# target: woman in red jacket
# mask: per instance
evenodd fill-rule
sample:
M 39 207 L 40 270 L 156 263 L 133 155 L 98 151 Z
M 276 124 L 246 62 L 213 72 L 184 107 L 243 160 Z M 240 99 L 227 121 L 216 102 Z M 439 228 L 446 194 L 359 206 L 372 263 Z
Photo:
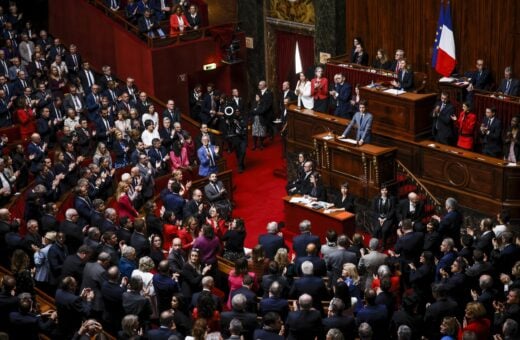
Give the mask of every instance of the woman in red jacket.
M 464 149 L 471 150 L 473 149 L 474 140 L 476 123 L 476 115 L 472 112 L 471 112 L 469 103 L 465 102 L 462 106 L 462 110 L 459 115 L 458 119 L 453 116 L 454 122 L 457 129 L 458 137 L 457 146 Z
M 183 12 L 183 8 L 179 5 L 178 5 L 173 9 L 173 13 L 170 17 L 170 35 L 176 35 L 176 34 L 184 32 L 188 27 L 190 27 L 189 23 L 184 13 Z
M 132 203 L 128 195 L 129 185 L 125 182 L 119 182 L 118 187 L 116 193 L 117 205 L 117 209 L 119 218 L 123 217 L 127 217 L 133 221 L 139 214 L 132 204 Z
M 490 328 L 491 322 L 486 316 L 486 310 L 482 303 L 476 302 L 469 302 L 466 306 L 464 320 L 462 329 L 459 328 L 458 340 L 462 340 L 464 332 L 469 331 L 474 332 L 476 335 L 478 340 L 485 340 L 489 339 L 490 333 Z
M 35 121 L 36 121 L 34 112 L 27 101 L 25 97 L 20 97 L 18 104 L 18 108 L 16 113 L 20 124 L 20 133 L 22 140 L 27 140 L 36 130 L 36 126 Z

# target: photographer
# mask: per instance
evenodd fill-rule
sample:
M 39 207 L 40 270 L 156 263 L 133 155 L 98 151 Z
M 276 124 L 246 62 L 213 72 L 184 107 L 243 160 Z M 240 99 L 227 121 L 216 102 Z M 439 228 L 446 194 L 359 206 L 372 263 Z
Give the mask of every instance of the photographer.
M 225 129 L 224 131 L 225 137 L 228 143 L 235 152 L 237 158 L 238 172 L 241 173 L 244 171 L 245 167 L 244 163 L 247 145 L 247 124 L 241 113 L 238 105 L 231 105 L 232 101 L 235 104 L 235 100 L 231 100 L 229 105 L 224 110 L 224 123 Z

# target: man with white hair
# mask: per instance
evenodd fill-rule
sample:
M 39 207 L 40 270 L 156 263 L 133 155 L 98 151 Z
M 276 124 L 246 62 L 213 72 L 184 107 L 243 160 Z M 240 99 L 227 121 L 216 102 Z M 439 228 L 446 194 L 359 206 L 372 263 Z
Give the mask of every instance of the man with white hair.
M 425 232 L 425 227 L 421 220 L 425 217 L 424 205 L 423 201 L 421 201 L 418 195 L 414 192 L 410 192 L 407 199 L 404 199 L 400 201 L 397 211 L 397 215 L 400 223 L 405 219 L 410 219 L 413 224 L 413 229 L 416 231 Z
M 447 213 L 442 217 L 435 215 L 431 217 L 439 221 L 439 226 L 438 231 L 442 238 L 450 237 L 455 241 L 457 246 L 459 245 L 460 241 L 460 230 L 463 223 L 463 217 L 461 213 L 457 210 L 458 204 L 457 200 L 451 197 L 448 197 L 445 202 L 445 208 Z
M 258 240 L 258 244 L 262 245 L 263 249 L 264 249 L 265 255 L 268 259 L 273 260 L 276 253 L 278 249 L 283 248 L 288 248 L 285 244 L 281 233 L 278 229 L 278 223 L 273 221 L 267 224 L 267 233 L 259 236 Z
M 237 319 L 242 322 L 243 330 L 242 334 L 245 339 L 252 339 L 253 332 L 258 326 L 256 318 L 256 314 L 246 312 L 247 298 L 242 294 L 237 294 L 231 299 L 232 309 L 233 310 L 221 313 L 221 322 L 220 320 L 222 335 L 224 338 L 228 338 L 230 336 L 229 327 L 232 319 Z
M 303 276 L 298 279 L 294 281 L 289 294 L 290 298 L 296 298 L 304 294 L 311 294 L 314 298 L 314 308 L 320 311 L 324 311 L 321 305 L 321 300 L 326 300 L 329 298 L 329 294 L 327 290 L 324 282 L 321 277 L 314 276 L 314 267 L 313 263 L 309 261 L 306 261 L 301 264 L 301 269 Z
M 321 245 L 319 236 L 311 234 L 311 222 L 308 220 L 304 220 L 300 222 L 299 227 L 301 234 L 294 237 L 293 240 L 293 249 L 297 257 L 306 255 L 306 248 L 309 243 L 314 243 L 318 248 L 319 252 Z
M 367 279 L 371 282 L 371 277 L 375 274 L 380 265 L 384 264 L 387 255 L 378 251 L 379 241 L 377 238 L 372 238 L 369 243 L 369 252 L 361 257 L 359 263 L 359 269 L 365 270 Z
M 322 323 L 321 313 L 317 310 L 313 310 L 312 307 L 316 305 L 313 302 L 313 296 L 317 299 L 319 297 L 315 295 L 303 294 L 298 297 L 298 304 L 294 311 L 290 312 L 285 323 L 286 327 L 286 332 L 288 332 L 288 339 L 313 339 L 321 337 Z
M 65 213 L 65 220 L 60 223 L 59 231 L 64 233 L 66 237 L 66 242 L 68 249 L 69 253 L 75 253 L 79 247 L 83 244 L 84 238 L 84 234 L 82 229 L 77 223 L 79 216 L 78 212 L 72 208 L 68 208 Z

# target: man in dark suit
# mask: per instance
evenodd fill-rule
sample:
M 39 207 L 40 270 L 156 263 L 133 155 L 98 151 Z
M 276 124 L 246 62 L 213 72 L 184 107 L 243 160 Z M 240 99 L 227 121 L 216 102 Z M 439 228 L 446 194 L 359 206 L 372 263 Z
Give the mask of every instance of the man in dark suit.
M 69 46 L 69 50 L 67 54 L 65 54 L 65 58 L 64 60 L 67 67 L 69 79 L 74 79 L 79 73 L 81 69 L 82 61 L 81 55 L 77 52 L 77 48 L 76 45 L 72 44 Z
M 213 301 L 217 310 L 222 311 L 222 302 L 220 298 L 216 295 L 211 292 L 215 287 L 215 283 L 213 277 L 209 276 L 204 276 L 201 281 L 202 287 L 202 291 L 194 293 L 191 298 L 190 309 L 191 310 L 197 306 L 197 303 L 201 294 L 210 294 Z
M 57 318 L 57 312 L 50 310 L 37 315 L 33 309 L 33 300 L 30 293 L 19 294 L 20 300 L 18 306 L 18 310 L 14 311 L 9 314 L 9 320 L 12 328 L 11 329 L 10 335 L 12 339 L 40 339 L 39 334 L 49 334 L 53 328 L 55 322 Z
M 450 238 L 444 238 L 441 244 L 440 248 L 442 255 L 437 263 L 436 268 L 436 282 L 441 281 L 442 277 L 441 270 L 448 273 L 451 271 L 451 267 L 453 263 L 457 258 L 457 254 L 454 250 L 454 240 Z
M 187 19 L 190 27 L 195 30 L 196 30 L 202 25 L 202 21 L 196 5 L 195 4 L 191 4 L 189 8 L 189 10 L 186 16 Z
M 117 266 L 112 266 L 107 271 L 107 280 L 102 283 L 101 290 L 104 306 L 103 320 L 107 326 L 107 331 L 115 335 L 120 327 L 120 321 L 124 315 L 122 304 L 122 297 L 124 292 L 126 292 L 126 285 L 128 281 L 128 278 L 119 279 L 120 272 Z
M 499 248 L 499 242 L 496 240 L 493 241 L 493 245 L 494 249 L 491 254 L 491 261 L 493 265 L 496 269 L 498 273 L 503 273 L 507 274 L 511 276 L 511 272 L 515 263 L 520 259 L 520 249 L 514 242 L 514 237 L 512 232 L 506 231 L 500 235 L 501 245 Z
M 260 300 L 259 307 L 259 315 L 264 316 L 268 313 L 275 312 L 279 315 L 285 320 L 289 312 L 289 307 L 287 299 L 281 297 L 282 292 L 284 287 L 278 282 L 274 280 L 267 291 L 268 295 Z
M 261 119 L 265 124 L 267 131 L 267 133 L 273 140 L 274 136 L 274 125 L 273 121 L 274 117 L 273 102 L 273 94 L 271 90 L 267 88 L 266 80 L 261 80 L 258 85 L 260 100 L 257 106 L 254 110 L 254 115 L 260 115 Z M 262 147 L 262 140 L 260 143 L 260 147 Z
M 342 315 L 345 308 L 345 304 L 341 299 L 337 298 L 333 298 L 330 303 L 327 317 L 322 320 L 322 323 L 324 328 L 324 332 L 328 332 L 330 329 L 334 328 L 339 329 L 347 340 L 354 340 L 354 336 L 356 327 L 355 320 L 352 316 Z
M 446 287 L 442 284 L 435 284 L 431 290 L 436 301 L 426 308 L 424 319 L 424 324 L 426 327 L 423 334 L 429 339 L 436 339 L 440 338 L 440 326 L 444 317 L 450 316 L 454 317 L 458 315 L 458 308 L 457 303 L 448 297 Z
M 492 229 L 493 227 L 493 221 L 489 218 L 485 218 L 481 220 L 479 228 L 480 230 L 480 234 L 476 236 L 474 230 L 470 228 L 466 229 L 468 234 L 474 237 L 473 247 L 482 251 L 489 256 L 493 248 L 493 243 L 492 241 L 496 236 Z
M 90 289 L 94 293 L 94 297 L 93 301 L 91 308 L 93 313 L 99 317 L 101 317 L 104 309 L 104 305 L 103 298 L 101 290 L 103 284 L 106 280 L 106 271 L 110 264 L 111 259 L 109 254 L 105 252 L 101 252 L 98 256 L 96 262 L 90 262 L 86 263 L 83 273 L 83 278 L 81 286 L 81 290 L 86 289 Z
M 439 225 L 438 232 L 442 238 L 449 237 L 455 241 L 457 246 L 461 245 L 460 244 L 460 230 L 462 226 L 463 222 L 463 218 L 462 214 L 458 211 L 458 201 L 451 197 L 448 197 L 445 202 L 445 208 L 447 212 L 442 218 L 436 215 L 432 217 L 438 221 L 439 221 Z
M 482 139 L 482 153 L 486 155 L 493 157 L 500 157 L 502 153 L 502 123 L 500 119 L 496 117 L 496 108 L 486 108 L 485 114 L 486 116 L 483 121 L 480 127 L 480 132 Z
M 63 263 L 61 274 L 61 278 L 69 276 L 73 277 L 76 281 L 81 283 L 83 280 L 83 272 L 86 264 L 89 260 L 91 256 L 92 252 L 91 248 L 87 245 L 83 245 L 79 247 L 77 252 L 66 257 Z
M 281 317 L 278 313 L 274 312 L 270 312 L 263 316 L 263 328 L 256 329 L 254 333 L 253 339 L 272 340 L 284 340 L 285 338 L 282 334 L 282 330 L 283 322 Z
M 183 336 L 176 330 L 176 326 L 174 322 L 174 315 L 172 310 L 166 310 L 161 313 L 159 321 L 161 327 L 157 328 L 148 330 L 146 334 L 148 340 L 165 340 L 170 339 L 172 336 L 177 338 L 182 340 Z
M 87 289 L 82 290 L 80 296 L 74 294 L 77 288 L 77 283 L 75 279 L 69 276 L 64 278 L 61 282 L 61 287 L 56 291 L 55 302 L 59 320 L 58 327 L 59 339 L 70 339 L 79 328 L 80 328 L 82 320 L 90 315 L 92 302 L 94 298 L 94 294 L 91 290 Z
M 144 221 L 141 219 L 139 219 L 134 222 L 134 231 L 130 241 L 130 245 L 135 248 L 137 258 L 140 258 L 144 256 L 148 256 L 150 252 L 150 243 L 148 239 L 145 234 L 145 229 L 146 229 Z
M 422 232 L 424 231 L 424 225 L 422 222 L 425 213 L 424 208 L 424 203 L 420 199 L 418 195 L 414 192 L 410 192 L 408 195 L 408 199 L 404 199 L 400 201 L 397 211 L 397 216 L 400 223 L 405 219 L 410 219 L 412 222 L 414 230 Z
M 364 322 L 368 323 L 371 327 L 373 331 L 373 339 L 388 339 L 389 312 L 384 304 L 376 304 L 376 299 L 377 295 L 374 289 L 367 289 L 364 294 L 365 300 L 365 305 L 358 313 L 356 317 L 356 321 L 358 326 Z
M 159 312 L 171 309 L 171 299 L 175 293 L 179 292 L 178 276 L 170 274 L 169 264 L 167 260 L 163 260 L 158 264 L 157 273 L 153 277 L 152 281 L 155 291 L 157 298 L 157 307 Z
M 479 58 L 476 62 L 476 70 L 466 72 L 463 76 L 467 77 L 470 84 L 468 87 L 468 92 L 474 89 L 481 90 L 486 90 L 491 81 L 490 73 L 489 70 L 484 67 L 484 60 Z
M 397 232 L 399 237 L 394 247 L 395 253 L 399 254 L 402 259 L 410 263 L 418 261 L 420 253 L 422 252 L 422 249 L 424 236 L 422 232 L 418 232 L 413 230 L 413 226 L 411 220 L 406 219 L 402 221 L 401 229 Z
M 333 105 L 334 109 L 334 115 L 339 117 L 351 119 L 352 117 L 350 113 L 351 109 L 350 107 L 351 87 L 349 83 L 345 82 L 345 75 L 339 73 L 334 76 L 334 87 L 329 93 L 332 100 Z
M 314 275 L 320 277 L 326 276 L 327 270 L 326 265 L 324 260 L 320 258 L 317 254 L 316 244 L 310 242 L 306 247 L 306 256 L 300 256 L 295 259 L 294 263 L 297 270 L 298 275 L 302 275 L 302 271 L 301 267 L 302 263 L 306 261 L 310 261 L 313 265 Z
M 175 103 L 173 99 L 168 99 L 166 107 L 162 114 L 163 120 L 165 117 L 169 117 L 172 127 L 175 122 L 180 122 L 181 120 L 181 114 L 180 109 L 175 106 Z
M 293 249 L 296 254 L 296 257 L 301 256 L 306 256 L 306 248 L 309 243 L 314 243 L 318 248 L 318 252 L 321 245 L 319 236 L 311 234 L 311 222 L 308 220 L 302 220 L 299 225 L 299 229 L 301 234 L 294 237 L 293 240 Z
M 252 340 L 255 329 L 259 327 L 256 318 L 256 314 L 246 312 L 247 300 L 245 296 L 241 294 L 237 294 L 231 299 L 232 309 L 233 310 L 221 313 L 221 319 L 220 321 L 222 336 L 227 339 L 230 335 L 229 331 L 229 327 L 231 320 L 236 318 L 241 321 L 243 328 L 243 335 L 245 340 Z
M 138 21 L 138 27 L 140 32 L 147 35 L 148 37 L 153 38 L 158 36 L 164 39 L 165 35 L 159 24 L 155 18 L 151 16 L 151 9 L 145 9 L 142 17 Z
M 337 248 L 329 254 L 326 259 L 327 268 L 328 274 L 332 281 L 330 282 L 336 282 L 339 277 L 341 277 L 342 268 L 345 263 L 351 263 L 357 265 L 358 259 L 355 253 L 346 249 L 349 243 L 346 235 L 340 235 L 337 240 Z
M 500 84 L 498 88 L 497 87 L 497 92 L 503 93 L 504 95 L 513 96 L 518 96 L 520 92 L 519 93 L 520 87 L 520 81 L 512 76 L 512 68 L 509 66 L 505 68 L 504 73 L 504 79 L 502 79 Z
M 287 297 L 290 289 L 290 285 L 287 279 L 280 271 L 279 264 L 275 261 L 270 261 L 268 267 L 267 273 L 262 276 L 261 281 L 261 287 L 264 294 L 264 298 L 268 297 L 269 291 L 272 283 L 277 282 L 281 285 L 282 290 L 280 296 Z
M 329 298 L 329 294 L 322 278 L 314 275 L 313 264 L 309 261 L 305 261 L 302 265 L 302 272 L 303 276 L 298 279 L 294 280 L 294 281 L 289 294 L 289 297 L 294 299 L 299 297 L 303 294 L 308 294 L 314 297 L 313 307 L 321 313 L 323 313 L 323 309 L 321 303 L 321 301 L 327 300 Z
M 10 328 L 9 319 L 9 314 L 17 310 L 18 304 L 18 297 L 12 294 L 15 290 L 16 286 L 16 282 L 15 278 L 9 275 L 4 275 L 2 282 L 2 288 L 0 291 L 0 332 L 8 332 Z
M 310 180 L 310 176 L 314 169 L 313 162 L 310 160 L 306 160 L 303 165 L 303 171 L 298 173 L 298 177 L 294 180 L 288 183 L 286 187 L 287 193 L 291 195 L 294 194 L 301 194 L 308 191 L 311 186 Z
M 172 248 L 167 258 L 169 265 L 170 270 L 174 273 L 181 273 L 183 267 L 186 262 L 186 257 L 184 252 L 182 249 L 182 242 L 180 238 L 174 238 L 172 242 Z M 204 282 L 204 277 L 202 281 Z M 204 283 L 203 286 L 204 289 Z
M 246 298 L 246 312 L 257 313 L 257 297 L 255 293 L 252 289 L 254 283 L 253 279 L 249 274 L 244 274 L 242 281 L 242 286 L 235 290 L 230 293 L 231 299 L 238 294 L 243 294 Z
M 211 83 L 207 83 L 207 92 L 202 95 L 200 112 L 198 117 L 202 124 L 209 124 L 212 117 L 216 112 L 217 103 L 215 102 L 214 98 L 215 86 Z
M 82 65 L 82 69 L 79 73 L 79 78 L 83 89 L 86 95 L 90 94 L 93 85 L 96 84 L 96 79 L 94 73 L 91 71 L 89 62 L 88 61 L 84 61 Z
M 96 137 L 97 141 L 102 142 L 109 148 L 112 146 L 116 129 L 112 120 L 109 116 L 107 108 L 101 108 L 100 112 L 101 116 L 96 119 Z
M 140 294 L 142 290 L 143 286 L 143 282 L 141 276 L 135 276 L 130 278 L 128 287 L 128 291 L 123 293 L 122 300 L 123 309 L 125 314 L 132 314 L 137 315 L 139 320 L 140 326 L 146 329 L 148 328 L 151 314 L 152 314 L 152 309 L 151 305 L 150 300 Z
M 454 122 L 458 119 L 455 114 L 455 109 L 449 100 L 449 95 L 445 92 L 441 92 L 441 100 L 436 105 L 434 109 L 432 114 L 433 120 L 432 129 L 432 133 L 436 141 L 443 144 L 450 145 L 454 145 L 456 138 Z
M 228 197 L 228 193 L 222 181 L 219 181 L 216 173 L 211 173 L 209 176 L 209 183 L 204 186 L 204 193 L 210 203 L 218 208 L 222 209 L 223 213 L 228 214 L 231 212 L 231 203 Z
M 276 253 L 280 248 L 287 248 L 284 242 L 283 237 L 278 234 L 278 224 L 275 222 L 269 222 L 267 226 L 267 233 L 259 236 L 258 240 L 258 244 L 262 245 L 264 250 L 265 256 L 271 260 L 273 260 Z
M 82 229 L 77 223 L 79 218 L 79 215 L 76 209 L 71 208 L 66 210 L 65 216 L 65 220 L 60 223 L 59 231 L 65 233 L 67 240 L 66 242 L 69 254 L 75 253 L 82 244 L 83 244 L 84 236 Z
M 313 302 L 313 297 L 309 294 L 303 294 L 298 297 L 298 308 L 294 311 L 289 313 L 285 325 L 286 331 L 288 335 L 287 339 L 291 340 L 302 339 L 313 339 L 321 337 L 322 330 L 321 315 L 319 311 L 312 309 L 312 307 L 316 305 Z M 314 299 L 318 298 L 318 296 L 314 295 Z
M 397 73 L 397 80 L 392 81 L 392 85 L 400 90 L 409 91 L 413 90 L 414 86 L 414 74 L 412 70 L 408 68 L 407 62 L 404 58 L 399 61 L 399 70 Z

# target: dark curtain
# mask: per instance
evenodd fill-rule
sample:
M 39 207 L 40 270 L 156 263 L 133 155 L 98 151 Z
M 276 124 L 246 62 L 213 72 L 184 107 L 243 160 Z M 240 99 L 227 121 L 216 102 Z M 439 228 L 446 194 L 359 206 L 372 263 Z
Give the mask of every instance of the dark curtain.
M 282 82 L 288 80 L 291 84 L 291 88 L 294 89 L 297 79 L 295 72 L 295 52 L 296 42 L 298 42 L 303 69 L 309 79 L 312 78 L 314 63 L 314 40 L 312 36 L 308 36 L 280 31 L 276 31 L 277 55 L 277 62 L 278 88 L 281 88 Z

